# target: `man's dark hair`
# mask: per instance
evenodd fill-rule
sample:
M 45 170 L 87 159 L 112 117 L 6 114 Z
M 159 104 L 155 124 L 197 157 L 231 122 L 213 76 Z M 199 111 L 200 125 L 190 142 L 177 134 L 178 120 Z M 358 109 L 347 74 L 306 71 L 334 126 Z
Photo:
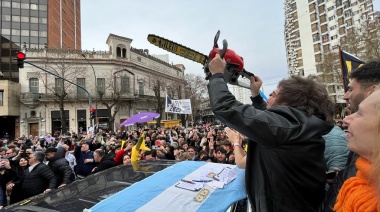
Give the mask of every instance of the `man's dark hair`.
M 227 153 L 225 149 L 221 147 L 218 147 L 215 149 L 215 153 L 220 152 L 224 154 L 228 154 Z
M 356 79 L 356 80 L 359 84 L 360 82 L 361 88 L 366 88 L 372 85 L 379 84 L 380 82 L 380 61 L 373 61 L 367 63 L 355 70 L 350 73 L 349 77 L 352 79 Z
M 34 158 L 40 162 L 44 162 L 43 161 L 45 157 L 44 153 L 40 151 L 37 151 L 32 154 L 34 154 Z
M 187 150 L 192 149 L 195 151 L 193 152 L 197 152 L 196 148 L 193 146 L 188 146 Z
M 13 147 L 12 147 L 8 149 L 12 151 L 12 153 L 17 153 L 16 149 Z
M 102 149 L 97 149 L 93 152 L 95 153 L 99 156 L 102 157 L 106 154 L 105 153 Z
M 323 117 L 327 122 L 333 123 L 333 118 L 330 110 L 333 106 L 332 102 L 329 98 L 328 93 L 326 89 L 322 84 L 318 83 L 315 76 L 309 76 L 304 78 L 299 76 L 291 76 L 290 78 L 280 81 L 278 86 L 281 90 L 278 95 L 276 101 L 277 105 L 285 105 L 291 107 L 296 108 L 304 112 L 309 115 L 318 115 Z

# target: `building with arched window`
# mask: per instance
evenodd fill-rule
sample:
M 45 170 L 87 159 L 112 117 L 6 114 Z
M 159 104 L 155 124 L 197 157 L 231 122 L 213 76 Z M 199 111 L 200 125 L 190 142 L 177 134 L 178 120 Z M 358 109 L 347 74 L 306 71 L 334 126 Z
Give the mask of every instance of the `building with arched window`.
M 90 95 L 92 107 L 97 109 L 95 121 L 100 128 L 118 130 L 121 122 L 131 116 L 139 112 L 155 111 L 157 104 L 157 98 L 154 90 L 159 80 L 161 98 L 164 98 L 168 89 L 179 89 L 175 93 L 174 99 L 180 96 L 184 97 L 184 90 L 185 86 L 183 65 L 176 66 L 152 56 L 148 52 L 131 46 L 132 39 L 116 35 L 110 34 L 107 40 L 109 51 L 69 51 L 45 49 L 38 50 L 26 49 L 26 54 L 32 63 L 51 71 L 80 86 L 78 87 L 29 65 L 25 64 L 23 71 L 20 75 L 21 92 L 20 121 L 20 134 L 31 134 L 34 128 L 38 128 L 39 134 L 51 133 L 61 130 L 62 117 L 68 126 L 67 130 L 77 132 L 85 131 L 91 125 L 90 118 L 89 101 L 87 91 Z M 64 112 L 63 117 L 57 98 L 63 93 Z M 166 120 L 166 114 L 162 112 L 162 117 Z M 175 113 L 173 118 L 177 118 Z

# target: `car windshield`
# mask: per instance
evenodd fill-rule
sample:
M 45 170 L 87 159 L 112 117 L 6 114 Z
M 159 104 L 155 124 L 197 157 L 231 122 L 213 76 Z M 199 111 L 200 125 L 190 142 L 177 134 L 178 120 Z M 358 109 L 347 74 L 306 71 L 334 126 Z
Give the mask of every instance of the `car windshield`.
M 160 160 L 158 161 L 144 161 L 140 162 L 140 166 L 137 168 L 130 165 L 121 165 L 89 176 L 82 180 L 76 181 L 61 189 L 58 189 L 45 195 L 41 194 L 10 206 L 6 207 L 6 211 L 41 211 L 41 209 L 49 209 L 52 211 L 70 212 L 75 211 L 82 211 L 86 208 L 90 208 L 102 200 L 128 187 L 134 183 L 140 181 L 149 176 L 174 164 L 176 161 Z

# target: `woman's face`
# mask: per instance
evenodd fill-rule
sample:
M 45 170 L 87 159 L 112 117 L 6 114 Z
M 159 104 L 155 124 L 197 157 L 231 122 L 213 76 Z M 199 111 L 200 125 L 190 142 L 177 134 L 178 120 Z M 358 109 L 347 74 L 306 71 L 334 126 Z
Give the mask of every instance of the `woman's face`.
M 355 113 L 348 116 L 343 120 L 348 127 L 347 133 L 348 143 L 347 147 L 352 151 L 369 160 L 373 159 L 372 157 L 375 152 L 379 146 L 378 144 L 380 136 L 379 133 L 379 124 L 380 114 L 379 107 L 380 91 L 376 91 L 363 100 L 359 106 L 359 110 Z
M 123 158 L 123 165 L 126 165 L 131 163 L 131 159 L 129 155 L 125 155 Z
M 22 167 L 24 167 L 28 165 L 28 161 L 24 158 L 21 158 L 19 162 L 19 166 Z

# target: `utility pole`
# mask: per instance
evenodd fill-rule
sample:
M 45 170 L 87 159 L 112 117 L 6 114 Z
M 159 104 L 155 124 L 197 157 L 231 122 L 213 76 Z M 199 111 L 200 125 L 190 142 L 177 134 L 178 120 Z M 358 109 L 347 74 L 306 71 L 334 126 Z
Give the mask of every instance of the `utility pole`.
M 94 76 L 95 90 L 96 90 L 95 95 L 95 120 L 94 124 L 97 124 L 95 123 L 97 120 L 97 97 L 98 93 L 97 80 L 96 74 L 93 66 L 86 57 L 85 54 L 82 53 L 81 55 L 88 63 L 92 68 Z

